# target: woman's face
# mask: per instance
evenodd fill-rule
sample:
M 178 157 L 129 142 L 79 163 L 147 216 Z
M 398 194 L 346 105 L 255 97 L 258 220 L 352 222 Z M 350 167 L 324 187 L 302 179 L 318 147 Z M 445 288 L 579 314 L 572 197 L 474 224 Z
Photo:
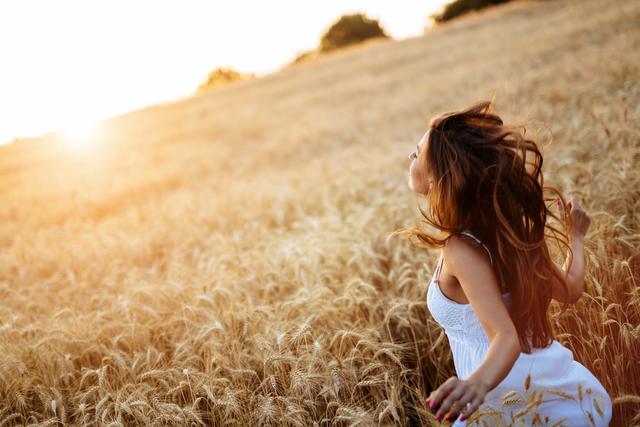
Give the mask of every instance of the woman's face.
M 416 147 L 416 151 L 412 152 L 409 156 L 411 163 L 409 170 L 409 180 L 408 184 L 411 189 L 417 193 L 426 195 L 429 191 L 433 180 L 428 175 L 427 171 L 420 167 L 420 164 L 417 158 L 425 147 L 424 145 L 428 139 L 429 130 L 423 136 Z

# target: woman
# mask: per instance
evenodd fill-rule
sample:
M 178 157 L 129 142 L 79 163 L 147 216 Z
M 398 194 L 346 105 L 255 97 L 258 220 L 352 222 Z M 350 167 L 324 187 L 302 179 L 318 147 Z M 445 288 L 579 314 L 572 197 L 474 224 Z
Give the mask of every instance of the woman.
M 428 210 L 420 209 L 426 223 L 439 233 L 431 234 L 417 227 L 401 230 L 419 244 L 443 249 L 427 292 L 427 305 L 434 319 L 444 328 L 451 346 L 457 376 L 451 377 L 430 394 L 426 402 L 438 420 L 455 421 L 454 426 L 469 425 L 474 421 L 487 420 L 491 425 L 510 424 L 515 418 L 526 425 L 544 425 L 561 419 L 568 426 L 608 425 L 612 413 L 610 397 L 596 377 L 573 357 L 572 352 L 553 338 L 554 331 L 546 313 L 551 299 L 567 304 L 576 303 L 584 289 L 584 237 L 591 221 L 574 197 L 566 203 L 557 189 L 543 186 L 542 156 L 535 142 L 527 139 L 515 127 L 504 125 L 501 117 L 489 112 L 492 102 L 481 102 L 460 111 L 446 113 L 433 119 L 411 158 L 409 185 L 414 191 L 427 197 Z M 567 249 L 567 260 L 561 271 L 552 261 L 545 238 L 551 238 Z M 550 216 L 567 225 L 563 231 L 546 222 Z M 557 216 L 550 208 L 554 199 L 565 214 Z M 552 198 L 543 197 L 543 189 L 557 195 Z

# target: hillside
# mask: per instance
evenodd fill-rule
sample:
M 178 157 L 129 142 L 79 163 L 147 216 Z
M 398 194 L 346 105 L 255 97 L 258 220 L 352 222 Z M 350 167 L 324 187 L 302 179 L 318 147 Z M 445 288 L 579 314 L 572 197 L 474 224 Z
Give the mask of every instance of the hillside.
M 366 43 L 257 79 L 238 83 L 183 100 L 130 113 L 102 123 L 99 141 L 80 150 L 54 135 L 0 147 L 0 398 L 0 425 L 59 421 L 65 424 L 97 423 L 242 425 L 277 424 L 280 419 L 291 425 L 332 424 L 436 424 L 423 403 L 429 392 L 455 373 L 446 337 L 431 318 L 424 301 L 437 253 L 414 248 L 401 238 L 387 239 L 391 230 L 418 222 L 417 199 L 407 187 L 407 156 L 426 129 L 430 116 L 494 98 L 497 112 L 507 123 L 521 123 L 545 145 L 544 181 L 578 197 L 593 219 L 587 242 L 587 292 L 577 304 L 564 311 L 553 302 L 551 309 L 560 340 L 603 384 L 614 400 L 613 427 L 640 423 L 640 172 L 640 1 L 557 0 L 513 3 L 463 17 L 413 39 Z

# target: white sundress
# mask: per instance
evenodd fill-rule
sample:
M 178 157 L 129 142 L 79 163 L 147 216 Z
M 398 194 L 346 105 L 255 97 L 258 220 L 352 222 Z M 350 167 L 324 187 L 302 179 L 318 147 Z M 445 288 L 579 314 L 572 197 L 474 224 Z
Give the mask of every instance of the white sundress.
M 601 383 L 585 366 L 574 360 L 572 352 L 558 341 L 554 340 L 547 348 L 532 348 L 531 354 L 521 353 L 507 377 L 486 395 L 483 403 L 475 412 L 483 411 L 486 415 L 482 415 L 478 421 L 486 421 L 491 425 L 549 425 L 563 418 L 563 426 L 608 426 L 612 416 L 612 403 L 609 395 Z M 451 347 L 457 378 L 466 379 L 482 362 L 490 344 L 485 332 L 470 304 L 461 304 L 450 299 L 443 294 L 439 286 L 439 276 L 444 258 L 441 254 L 426 296 L 427 306 L 434 320 L 444 329 Z M 518 423 L 512 422 L 512 416 L 525 408 L 534 389 L 542 393 L 543 401 L 537 408 L 540 423 L 537 423 L 535 412 L 530 410 L 524 417 L 515 418 Z M 461 232 L 483 246 L 493 264 L 489 248 L 470 232 L 465 230 Z M 472 424 L 472 420 L 459 421 L 459 416 L 452 425 L 458 427 Z M 508 308 L 511 302 L 509 292 L 501 294 Z M 529 388 L 525 389 L 527 375 L 531 376 Z M 503 404 L 505 394 L 510 401 Z M 566 399 L 567 394 L 575 398 Z M 582 393 L 578 390 L 581 383 Z

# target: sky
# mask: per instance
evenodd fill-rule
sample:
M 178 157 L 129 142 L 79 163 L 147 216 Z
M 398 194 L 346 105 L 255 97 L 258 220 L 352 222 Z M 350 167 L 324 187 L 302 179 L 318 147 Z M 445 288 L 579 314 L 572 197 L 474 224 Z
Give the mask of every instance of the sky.
M 229 67 L 241 72 L 263 75 L 275 72 L 299 53 L 316 47 L 322 34 L 343 14 L 361 12 L 379 21 L 386 33 L 397 39 L 422 35 L 424 27 L 430 24 L 427 16 L 440 9 L 445 0 L 328 0 L 316 1 L 274 0 L 270 1 L 248 0 L 215 1 L 185 0 L 0 0 L 0 145 L 18 137 L 36 136 L 53 131 L 87 128 L 99 120 L 153 104 L 175 100 L 192 95 L 211 71 L 218 67 Z

